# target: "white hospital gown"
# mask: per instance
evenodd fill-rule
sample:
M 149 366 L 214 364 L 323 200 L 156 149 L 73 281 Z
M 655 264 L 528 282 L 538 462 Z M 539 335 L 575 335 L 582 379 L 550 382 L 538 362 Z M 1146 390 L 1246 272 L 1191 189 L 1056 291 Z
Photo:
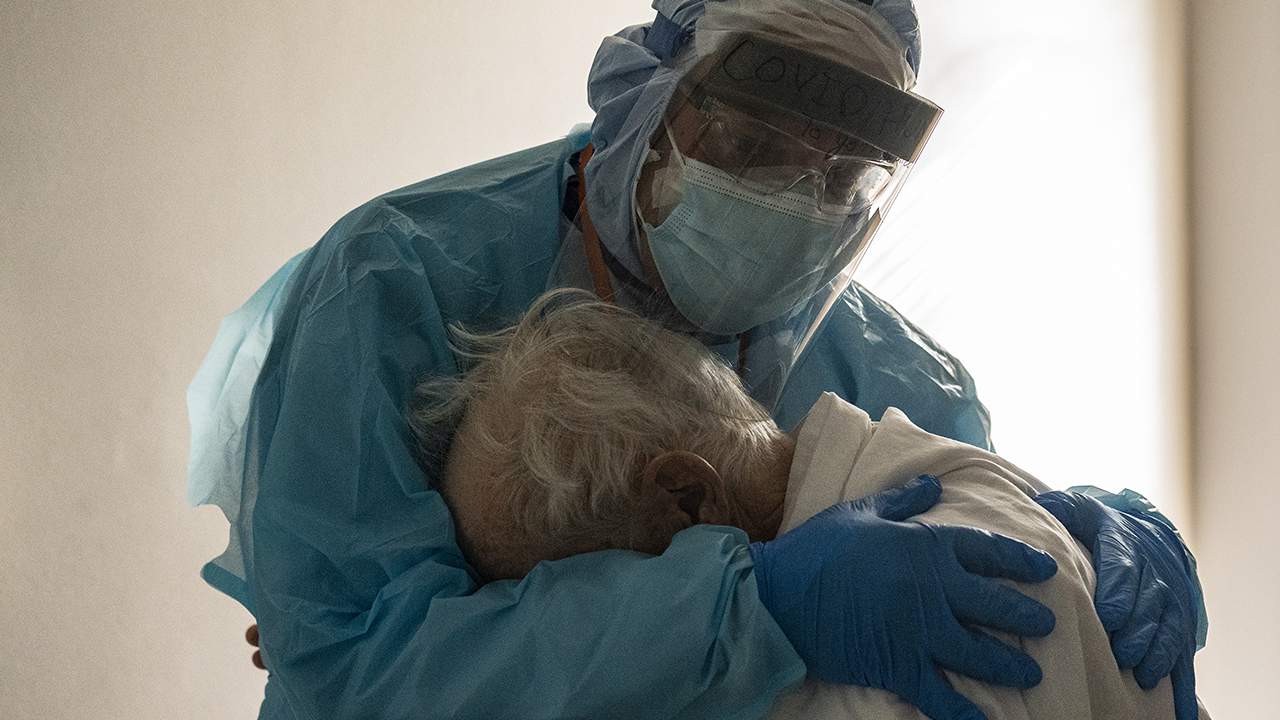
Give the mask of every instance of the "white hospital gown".
M 785 532 L 839 501 L 859 498 L 906 483 L 922 473 L 937 476 L 943 489 L 940 503 L 917 519 L 927 523 L 975 526 L 1012 537 L 1050 553 L 1058 563 L 1058 573 L 1044 584 L 1010 584 L 1050 608 L 1056 616 L 1055 630 L 1047 638 L 1020 638 L 997 632 L 991 633 L 1030 654 L 1041 666 L 1045 679 L 1036 687 L 1026 690 L 996 687 L 951 672 L 946 675 L 956 689 L 982 708 L 991 720 L 1067 719 L 1174 718 L 1172 694 L 1167 677 L 1150 693 L 1138 687 L 1130 672 L 1118 670 L 1109 642 L 1093 608 L 1095 577 L 1088 551 L 1075 541 L 1058 521 L 1032 501 L 1033 496 L 1047 489 L 1040 481 L 995 454 L 922 431 L 898 410 L 891 407 L 877 424 L 865 412 L 827 392 L 814 406 L 799 431 L 780 532 Z M 889 692 L 809 681 L 781 697 L 769 716 L 775 720 L 799 718 L 917 719 L 925 716 Z

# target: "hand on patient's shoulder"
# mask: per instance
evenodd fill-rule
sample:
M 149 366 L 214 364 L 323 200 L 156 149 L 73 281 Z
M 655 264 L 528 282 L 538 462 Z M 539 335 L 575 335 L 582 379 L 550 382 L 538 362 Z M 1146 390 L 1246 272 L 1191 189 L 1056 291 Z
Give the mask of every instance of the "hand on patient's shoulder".
M 1038 637 L 1050 634 L 1056 621 L 1047 607 L 990 578 L 999 577 L 1035 584 L 1053 576 L 1058 568 L 1050 556 L 1013 539 L 974 528 L 924 525 L 907 519 L 931 509 L 942 494 L 937 478 L 923 476 L 903 487 L 830 507 L 772 541 L 750 545 L 760 597 L 807 665 L 811 676 L 829 682 L 879 688 L 893 692 L 934 719 L 984 717 L 978 708 L 951 687 L 941 672 L 945 668 L 986 682 L 1016 688 L 1030 688 L 1041 682 L 1041 669 L 1029 655 L 969 626 L 985 626 L 1017 635 Z
M 1166 676 L 1170 676 L 1178 720 L 1194 720 L 1197 716 L 1193 659 L 1197 648 L 1197 619 L 1195 581 L 1187 553 L 1173 528 L 1158 520 L 1108 507 L 1095 498 L 1076 492 L 1053 491 L 1036 496 L 1035 501 L 1059 520 L 1069 533 L 1091 551 L 1097 582 L 1094 600 L 1097 614 L 1109 636 L 1116 661 L 1121 669 L 1131 669 L 1139 686 L 1150 691 Z
M 783 528 L 800 528 L 805 518 L 844 498 L 874 497 L 920 472 L 938 477 L 941 490 L 937 501 L 911 519 L 948 535 L 961 526 L 977 527 L 1015 539 L 1050 553 L 1059 569 L 1050 582 L 1022 586 L 1000 581 L 1009 591 L 1017 590 L 1053 611 L 1056 630 L 1044 638 L 1004 636 L 993 623 L 996 637 L 1027 652 L 1039 665 L 1046 681 L 1019 693 L 996 687 L 971 674 L 952 672 L 946 676 L 953 691 L 976 704 L 991 717 L 1083 718 L 1138 717 L 1174 717 L 1174 696 L 1165 685 L 1150 693 L 1141 689 L 1130 674 L 1116 669 L 1108 636 L 1094 609 L 1095 573 L 1088 550 L 1044 508 L 1032 501 L 1044 484 L 1006 460 L 985 450 L 929 434 L 912 423 L 903 413 L 890 409 L 874 424 L 863 411 L 835 398 L 827 398 L 813 409 L 799 432 L 796 454 L 803 464 L 793 468 Z M 808 685 L 788 701 L 786 709 L 798 711 L 775 718 L 818 716 L 853 707 L 874 716 L 879 710 L 891 717 L 896 703 L 869 690 Z M 919 561 L 923 551 L 913 549 L 909 559 L 886 552 L 887 561 L 912 563 L 918 576 L 930 566 Z M 952 598 L 955 608 L 965 601 Z

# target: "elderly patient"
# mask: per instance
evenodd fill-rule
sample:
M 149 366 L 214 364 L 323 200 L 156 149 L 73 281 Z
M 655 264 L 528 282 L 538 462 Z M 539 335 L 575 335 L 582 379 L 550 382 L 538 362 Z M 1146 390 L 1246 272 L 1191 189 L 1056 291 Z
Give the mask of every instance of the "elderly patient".
M 678 531 L 699 523 L 737 526 L 753 540 L 771 539 L 839 501 L 860 498 L 930 473 L 942 484 L 941 501 L 917 521 L 975 526 L 1014 537 L 1052 554 L 1060 571 L 1047 583 L 1019 585 L 1018 590 L 1048 606 L 1058 619 L 1055 631 L 1046 638 L 1000 638 L 1027 651 L 1043 668 L 1044 680 L 1031 690 L 1007 690 L 948 672 L 948 679 L 992 718 L 1173 718 L 1172 697 L 1167 680 L 1148 693 L 1117 667 L 1092 601 L 1095 579 L 1088 554 L 1055 519 L 1030 499 L 1045 486 L 995 454 L 923 432 L 893 408 L 878 422 L 832 394 L 822 395 L 794 434 L 782 433 L 765 410 L 746 395 L 735 373 L 694 340 L 574 291 L 559 291 L 537 302 L 516 327 L 488 336 L 458 332 L 459 350 L 475 364 L 461 379 L 432 379 L 417 386 L 412 422 L 426 449 L 438 446 L 431 428 L 455 427 L 439 489 L 455 518 L 459 544 L 474 570 L 485 579 L 521 578 L 537 563 L 609 548 L 661 554 Z M 917 711 L 884 691 L 809 681 L 778 700 L 772 717 L 919 718 Z

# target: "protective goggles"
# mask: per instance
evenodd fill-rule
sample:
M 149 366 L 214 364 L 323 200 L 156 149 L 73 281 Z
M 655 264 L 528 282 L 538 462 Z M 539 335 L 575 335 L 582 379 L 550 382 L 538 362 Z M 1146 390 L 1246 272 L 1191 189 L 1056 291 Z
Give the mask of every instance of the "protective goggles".
M 812 194 L 823 213 L 850 215 L 868 208 L 890 182 L 901 161 L 852 136 L 814 128 L 800 135 L 782 129 L 756 116 L 709 95 L 699 98 L 677 97 L 672 106 L 679 109 L 663 123 L 681 153 L 716 167 L 744 186 L 765 194 L 789 191 Z

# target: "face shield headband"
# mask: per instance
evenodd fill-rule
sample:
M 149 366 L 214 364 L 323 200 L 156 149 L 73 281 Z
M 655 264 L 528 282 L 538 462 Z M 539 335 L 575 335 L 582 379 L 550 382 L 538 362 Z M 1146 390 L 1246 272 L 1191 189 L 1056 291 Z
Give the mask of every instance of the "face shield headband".
M 914 93 L 899 89 L 867 73 L 773 41 L 765 37 L 743 33 L 727 36 L 719 43 L 723 51 L 696 66 L 682 84 L 692 87 L 690 94 L 696 98 L 706 93 L 749 109 L 764 105 L 780 117 L 791 118 L 790 127 L 779 128 L 805 139 L 837 135 L 855 138 L 899 161 L 915 163 L 943 112 L 937 105 Z

